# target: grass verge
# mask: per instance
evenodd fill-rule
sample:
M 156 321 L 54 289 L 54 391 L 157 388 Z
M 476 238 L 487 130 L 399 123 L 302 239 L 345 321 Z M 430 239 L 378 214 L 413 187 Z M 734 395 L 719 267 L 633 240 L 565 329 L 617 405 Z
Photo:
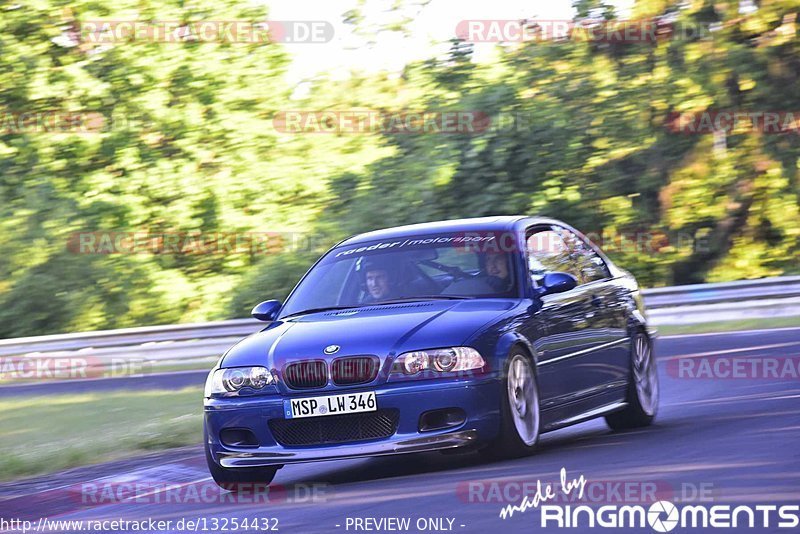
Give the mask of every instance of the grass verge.
M 72 467 L 122 458 L 143 452 L 202 443 L 202 389 L 194 387 L 176 391 L 120 391 L 89 394 L 46 396 L 0 399 L 0 451 L 0 480 L 7 480 L 23 476 L 46 473 Z
M 688 334 L 740 331 L 762 329 L 768 329 L 790 327 L 800 327 L 800 316 L 750 319 L 723 321 L 682 325 L 662 325 L 656 327 L 660 336 Z

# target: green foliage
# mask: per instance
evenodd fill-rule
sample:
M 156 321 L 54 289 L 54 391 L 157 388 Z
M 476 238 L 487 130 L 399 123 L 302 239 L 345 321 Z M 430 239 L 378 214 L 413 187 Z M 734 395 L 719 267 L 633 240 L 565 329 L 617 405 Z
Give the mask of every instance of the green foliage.
M 493 214 L 533 213 L 561 218 L 601 240 L 612 257 L 650 286 L 800 273 L 800 135 L 737 130 L 723 136 L 675 134 L 664 126 L 670 113 L 723 109 L 800 112 L 800 11 L 795 0 L 763 0 L 755 12 L 742 17 L 737 2 L 637 1 L 637 18 L 670 13 L 679 29 L 719 23 L 716 31 L 643 43 L 583 41 L 529 42 L 498 48 L 495 62 L 474 63 L 471 45 L 454 40 L 449 54 L 409 65 L 401 75 L 352 72 L 348 78 L 320 76 L 296 93 L 282 78 L 289 60 L 281 45 L 258 43 L 165 43 L 121 42 L 105 45 L 74 39 L 79 20 L 262 20 L 269 15 L 261 4 L 238 0 L 186 2 L 167 0 L 145 3 L 129 0 L 103 5 L 90 0 L 0 4 L 0 114 L 45 111 L 98 111 L 107 123 L 98 134 L 0 131 L 0 337 L 245 316 L 259 300 L 284 297 L 323 248 L 352 233 L 400 224 Z M 277 131 L 271 120 L 279 110 L 475 111 L 493 117 L 491 129 L 455 134 L 288 134 Z M 249 250 L 210 254 L 76 254 L 68 245 L 78 232 L 154 233 L 284 232 L 313 238 L 314 246 L 281 248 L 266 256 Z M 369 21 L 360 8 L 344 15 L 361 33 L 404 32 L 409 18 L 425 7 L 426 1 L 394 6 L 382 22 Z M 579 17 L 613 17 L 613 11 L 603 1 L 576 1 Z
M 297 283 L 302 275 L 316 259 L 316 255 L 288 252 L 265 258 L 252 272 L 245 275 L 236 289 L 230 305 L 230 316 L 239 317 L 246 316 L 256 303 L 273 299 L 283 300 Z
M 606 236 L 608 253 L 650 286 L 757 277 L 799 272 L 800 139 L 795 131 L 779 134 L 734 130 L 716 148 L 713 136 L 671 132 L 666 126 L 670 113 L 712 110 L 795 111 L 800 109 L 797 3 L 762 2 L 757 12 L 744 18 L 729 4 L 693 4 L 680 9 L 678 2 L 640 2 L 636 8 L 651 15 L 671 12 L 683 32 L 657 42 L 626 43 L 585 40 L 530 42 L 506 48 L 495 63 L 472 65 L 465 74 L 462 49 L 454 47 L 450 58 L 408 69 L 409 83 L 424 84 L 428 91 L 409 106 L 424 109 L 447 108 L 487 112 L 496 119 L 517 117 L 517 124 L 472 135 L 387 136 L 387 143 L 397 147 L 395 154 L 376 163 L 357 180 L 356 194 L 323 216 L 340 222 L 349 231 L 436 219 L 511 213 L 533 213 L 565 219 L 592 236 Z M 579 11 L 586 15 L 604 7 L 601 2 L 578 2 Z M 710 23 L 722 24 L 716 31 L 708 30 Z

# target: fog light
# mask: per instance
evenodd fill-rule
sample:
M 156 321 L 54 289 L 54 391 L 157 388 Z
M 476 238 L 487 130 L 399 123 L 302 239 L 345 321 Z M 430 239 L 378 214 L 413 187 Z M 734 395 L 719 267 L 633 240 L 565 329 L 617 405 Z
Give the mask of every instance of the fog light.
M 419 432 L 438 430 L 455 427 L 463 424 L 466 420 L 466 414 L 461 408 L 448 408 L 429 411 L 422 414 L 419 421 Z
M 234 447 L 256 447 L 259 443 L 256 437 L 252 431 L 248 429 L 238 428 L 232 428 L 228 429 L 223 429 L 220 433 L 220 440 L 225 446 Z

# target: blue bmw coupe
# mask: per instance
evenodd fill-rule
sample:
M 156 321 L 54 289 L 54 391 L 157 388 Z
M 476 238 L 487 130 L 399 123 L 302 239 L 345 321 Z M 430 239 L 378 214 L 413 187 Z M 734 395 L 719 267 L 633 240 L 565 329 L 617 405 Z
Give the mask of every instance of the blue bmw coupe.
M 650 425 L 658 408 L 658 383 L 651 337 L 639 288 L 631 274 L 615 265 L 580 232 L 557 220 L 519 216 L 468 219 L 406 226 L 367 233 L 344 240 L 321 257 L 296 286 L 284 303 L 269 300 L 254 307 L 253 316 L 270 324 L 228 350 L 208 376 L 204 396 L 205 450 L 210 471 L 217 484 L 232 489 L 253 483 L 270 483 L 279 467 L 292 463 L 430 451 L 477 450 L 494 457 L 522 456 L 535 450 L 539 434 L 602 416 L 613 430 Z

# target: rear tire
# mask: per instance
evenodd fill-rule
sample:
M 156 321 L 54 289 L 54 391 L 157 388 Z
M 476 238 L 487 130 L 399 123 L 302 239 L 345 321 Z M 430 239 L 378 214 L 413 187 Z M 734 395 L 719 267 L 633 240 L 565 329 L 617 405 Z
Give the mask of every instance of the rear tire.
M 499 436 L 489 445 L 480 451 L 483 456 L 489 459 L 515 458 L 528 455 L 534 452 L 539 439 L 540 425 L 540 415 L 538 386 L 532 360 L 525 352 L 515 349 L 505 363 L 501 407 L 501 424 Z
M 268 486 L 274 478 L 278 469 L 283 466 L 246 467 L 238 468 L 225 468 L 216 463 L 212 457 L 209 449 L 208 442 L 205 445 L 205 453 L 208 466 L 211 475 L 215 482 L 223 489 L 239 493 L 256 493 L 257 489 L 262 489 Z
M 626 396 L 627 408 L 604 417 L 610 428 L 614 430 L 625 430 L 647 426 L 653 422 L 657 413 L 659 400 L 659 389 L 657 367 L 650 340 L 643 332 L 639 332 L 631 339 L 630 378 Z

